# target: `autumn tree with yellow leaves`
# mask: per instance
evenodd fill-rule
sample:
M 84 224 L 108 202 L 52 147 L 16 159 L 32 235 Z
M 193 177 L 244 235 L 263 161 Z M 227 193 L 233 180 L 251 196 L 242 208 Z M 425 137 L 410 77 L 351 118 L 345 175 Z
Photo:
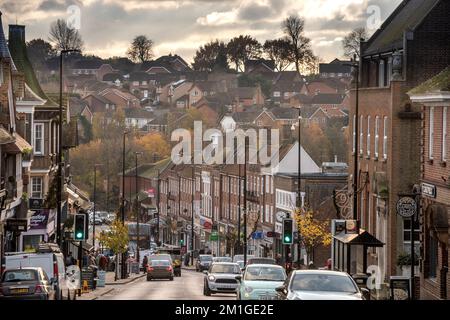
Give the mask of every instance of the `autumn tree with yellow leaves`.
M 330 227 L 328 221 L 322 221 L 314 217 L 314 214 L 312 210 L 298 210 L 295 214 L 295 219 L 300 237 L 302 243 L 305 248 L 307 253 L 307 258 L 309 262 L 314 256 L 314 249 L 321 245 L 325 246 L 329 246 L 332 240 L 332 236 L 330 232 Z

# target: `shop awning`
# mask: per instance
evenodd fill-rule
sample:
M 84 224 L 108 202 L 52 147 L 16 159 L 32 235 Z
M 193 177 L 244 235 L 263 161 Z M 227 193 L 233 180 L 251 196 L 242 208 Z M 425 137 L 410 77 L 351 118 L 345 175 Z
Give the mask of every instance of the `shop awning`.
M 342 232 L 334 236 L 334 239 L 345 244 L 350 245 L 362 245 L 368 247 L 382 247 L 385 245 L 384 244 L 368 232 L 363 229 L 360 229 L 359 234 L 353 234 Z
M 22 153 L 25 150 L 31 150 L 32 146 L 23 138 L 18 134 L 16 132 L 13 136 L 14 141 L 10 143 L 7 143 L 2 149 L 4 152 L 14 154 Z

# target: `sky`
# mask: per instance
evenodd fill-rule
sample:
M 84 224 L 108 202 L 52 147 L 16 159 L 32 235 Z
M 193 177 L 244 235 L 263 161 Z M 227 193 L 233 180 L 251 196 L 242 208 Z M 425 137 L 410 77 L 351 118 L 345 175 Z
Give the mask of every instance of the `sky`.
M 305 33 L 311 40 L 314 53 L 326 62 L 342 56 L 341 39 L 355 27 L 366 27 L 372 34 L 398 5 L 402 0 L 0 0 L 4 30 L 7 35 L 7 25 L 16 23 L 26 25 L 26 41 L 36 38 L 47 40 L 51 23 L 57 19 L 65 19 L 79 30 L 84 42 L 84 52 L 105 58 L 113 56 L 125 56 L 128 47 L 133 38 L 138 35 L 145 35 L 154 41 L 154 55 L 158 56 L 171 53 L 180 55 L 187 61 L 191 63 L 198 47 L 214 39 L 226 41 L 235 36 L 246 34 L 253 36 L 262 43 L 266 40 L 284 37 L 280 24 L 289 14 L 297 14 L 305 19 Z

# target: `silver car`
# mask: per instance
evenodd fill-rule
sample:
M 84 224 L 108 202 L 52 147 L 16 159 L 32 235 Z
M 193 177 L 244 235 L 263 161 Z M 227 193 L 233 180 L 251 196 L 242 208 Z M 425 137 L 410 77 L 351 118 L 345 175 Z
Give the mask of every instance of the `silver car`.
M 326 270 L 296 270 L 293 271 L 286 284 L 277 288 L 278 296 L 281 300 L 364 300 L 363 293 L 359 288 L 352 277 L 346 273 Z
M 213 293 L 236 293 L 239 283 L 236 279 L 236 276 L 241 274 L 240 266 L 236 263 L 224 262 L 219 262 L 217 263 L 213 263 L 208 271 L 204 271 L 205 275 L 204 282 L 204 295 L 209 296 Z

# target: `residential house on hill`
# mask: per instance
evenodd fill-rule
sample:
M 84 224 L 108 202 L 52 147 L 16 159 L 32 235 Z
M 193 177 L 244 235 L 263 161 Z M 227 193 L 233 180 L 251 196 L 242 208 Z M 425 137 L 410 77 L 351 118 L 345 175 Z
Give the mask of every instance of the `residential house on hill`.
M 253 106 L 263 106 L 265 102 L 265 97 L 260 87 L 259 86 L 255 87 L 240 87 L 232 89 L 227 92 L 233 97 L 234 103 L 234 111 L 239 112 L 243 111 L 247 108 Z
M 112 72 L 114 73 L 108 73 L 104 75 L 101 81 L 107 84 L 112 86 L 121 87 L 124 81 L 124 79 L 122 75 L 118 73 Z
M 319 66 L 319 73 L 321 78 L 336 78 L 351 77 L 351 70 L 350 61 L 341 60 L 337 59 L 335 59 L 329 63 L 320 63 Z
M 245 61 L 244 66 L 244 72 L 248 74 L 258 74 L 266 72 L 273 72 L 275 68 L 275 63 L 273 60 L 257 59 L 255 60 L 249 60 Z
M 103 97 L 114 103 L 117 109 L 118 108 L 124 109 L 127 108 L 136 108 L 140 107 L 140 103 L 139 99 L 135 96 L 128 92 L 119 90 L 120 89 L 112 88 L 108 88 L 98 93 L 98 95 Z
M 96 113 L 113 112 L 117 109 L 116 104 L 112 101 L 103 96 L 96 94 L 90 94 L 85 97 L 82 100 L 86 102 L 90 109 L 92 113 Z
M 154 114 L 151 112 L 138 108 L 126 108 L 128 109 L 124 109 L 125 113 L 125 122 L 126 126 L 130 128 L 133 127 L 138 128 L 136 129 L 142 130 L 149 122 L 155 118 Z

